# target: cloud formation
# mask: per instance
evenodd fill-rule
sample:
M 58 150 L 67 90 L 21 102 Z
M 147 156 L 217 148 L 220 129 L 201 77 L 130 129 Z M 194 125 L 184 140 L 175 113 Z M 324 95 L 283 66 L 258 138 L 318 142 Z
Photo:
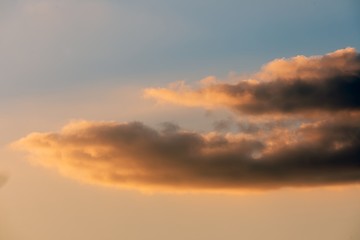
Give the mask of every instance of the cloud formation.
M 220 82 L 215 79 L 209 82 L 207 77 L 200 88 L 194 89 L 182 82 L 172 85 L 168 88 L 149 88 L 145 90 L 145 95 L 159 100 L 187 106 L 199 106 L 208 108 L 217 107 L 227 107 L 237 112 L 249 114 L 269 114 L 276 113 L 285 114 L 322 111 L 333 112 L 348 110 L 360 110 L 360 56 L 354 48 L 346 48 L 321 56 L 314 56 L 310 57 L 298 56 L 288 59 L 277 59 L 265 65 L 259 73 L 254 75 L 253 79 L 243 80 L 233 84 Z
M 181 82 L 174 84 L 168 88 L 150 88 L 145 91 L 147 95 L 158 99 L 189 106 L 199 106 L 206 107 L 225 106 L 239 113 L 236 117 L 214 122 L 214 132 L 201 133 L 182 130 L 179 126 L 169 122 L 164 122 L 160 131 L 147 126 L 140 122 L 119 123 L 113 122 L 74 122 L 67 125 L 59 132 L 41 133 L 33 133 L 16 142 L 14 146 L 30 152 L 31 160 L 44 166 L 56 169 L 63 174 L 84 182 L 117 187 L 128 187 L 146 190 L 188 191 L 193 190 L 228 191 L 276 189 L 286 187 L 306 187 L 351 184 L 360 184 L 360 55 L 352 48 L 346 48 L 321 56 L 308 57 L 300 56 L 288 59 L 278 59 L 266 64 L 254 78 L 233 83 L 221 83 L 214 77 L 207 77 L 201 81 L 201 87 L 195 90 Z M 228 132 L 236 126 L 238 131 Z
M 32 153 L 32 161 L 48 167 L 56 169 L 65 175 L 85 182 L 120 187 L 131 187 L 141 189 L 163 189 L 172 191 L 209 190 L 271 189 L 285 187 L 315 186 L 360 183 L 360 133 L 357 116 L 350 116 L 345 119 L 341 118 L 301 125 L 294 133 L 283 127 L 269 134 L 221 134 L 213 133 L 202 134 L 181 130 L 172 126 L 171 131 L 157 131 L 139 122 L 122 123 L 110 122 L 74 122 L 67 125 L 58 133 L 33 133 L 18 141 L 14 145 Z

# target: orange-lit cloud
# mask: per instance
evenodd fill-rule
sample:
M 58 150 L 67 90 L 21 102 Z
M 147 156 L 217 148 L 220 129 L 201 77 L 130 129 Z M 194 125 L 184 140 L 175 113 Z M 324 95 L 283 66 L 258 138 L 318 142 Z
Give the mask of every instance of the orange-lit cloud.
M 194 89 L 182 82 L 172 85 L 167 88 L 147 88 L 144 95 L 162 101 L 188 106 L 198 106 L 207 108 L 220 107 L 227 107 L 237 112 L 249 114 L 279 113 L 284 114 L 325 111 L 331 112 L 347 110 L 360 110 L 360 56 L 354 48 L 346 48 L 321 56 L 314 56 L 310 57 L 298 56 L 288 59 L 277 59 L 265 65 L 258 74 L 253 75 L 253 79 L 239 81 L 235 83 L 229 83 L 218 81 L 213 77 L 207 78 L 201 82 L 201 88 Z
M 340 76 L 350 76 L 360 71 L 360 60 L 359 55 L 354 48 L 347 47 L 349 48 L 342 49 L 320 56 L 312 56 L 308 57 L 300 55 L 287 59 L 286 58 L 276 59 L 263 66 L 260 72 L 255 77 L 261 80 L 275 80 L 279 79 L 288 80 L 307 80 L 311 81 L 325 79 Z
M 59 132 L 43 133 L 33 133 L 16 142 L 14 146 L 29 152 L 31 161 L 56 170 L 67 176 L 84 182 L 117 187 L 128 187 L 144 190 L 193 191 L 191 190 L 222 191 L 259 190 L 292 187 L 330 186 L 348 184 L 356 184 L 360 181 L 360 56 L 353 48 L 346 48 L 321 56 L 309 57 L 299 56 L 288 59 L 279 59 L 266 64 L 254 78 L 233 83 L 223 83 L 212 76 L 201 80 L 199 89 L 194 90 L 183 82 L 174 83 L 168 88 L 151 88 L 144 90 L 147 96 L 187 106 L 214 107 L 227 107 L 240 114 L 235 117 L 214 122 L 214 132 L 204 133 L 185 131 L 178 126 L 171 123 L 164 123 L 162 130 L 153 129 L 139 122 L 122 123 L 112 122 L 74 122 L 67 125 Z
M 340 117 L 301 125 L 296 129 L 291 130 L 285 127 L 279 127 L 265 134 L 261 131 L 247 133 L 219 134 L 214 132 L 203 134 L 182 130 L 175 125 L 167 124 L 164 130 L 155 130 L 139 122 L 122 123 L 110 122 L 74 122 L 67 125 L 59 132 L 45 133 L 33 133 L 16 142 L 14 145 L 31 153 L 31 161 L 55 169 L 69 177 L 85 182 L 117 187 L 128 187 L 140 189 L 164 189 L 172 191 L 203 190 L 218 190 L 271 189 L 285 187 L 323 186 L 360 183 L 360 131 L 357 117 L 350 116 L 346 118 Z

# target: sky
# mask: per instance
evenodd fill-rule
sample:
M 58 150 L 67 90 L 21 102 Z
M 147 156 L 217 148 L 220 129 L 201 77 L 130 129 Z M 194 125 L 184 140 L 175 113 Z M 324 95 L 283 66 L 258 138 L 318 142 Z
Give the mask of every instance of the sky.
M 315 0 L 293 1 L 277 0 L 171 1 L 53 0 L 3 0 L 0 6 L 0 240 L 121 239 L 222 239 L 277 240 L 281 239 L 338 240 L 360 238 L 360 151 L 360 56 L 359 3 L 354 0 Z

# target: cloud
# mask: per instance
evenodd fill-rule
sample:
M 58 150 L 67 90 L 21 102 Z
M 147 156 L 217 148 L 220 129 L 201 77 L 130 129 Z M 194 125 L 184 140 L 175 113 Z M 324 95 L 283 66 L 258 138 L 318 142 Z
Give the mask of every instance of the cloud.
M 222 119 L 214 122 L 213 125 L 215 131 L 220 132 L 225 132 L 231 130 L 231 126 L 233 125 L 233 120 L 229 118 L 227 119 Z
M 1 187 L 5 184 L 7 180 L 7 176 L 3 174 L 0 173 L 0 187 Z
M 29 160 L 44 167 L 55 169 L 65 176 L 89 183 L 122 188 L 133 188 L 149 191 L 232 191 L 277 189 L 287 187 L 305 187 L 328 186 L 360 183 L 360 57 L 354 48 L 346 48 L 321 56 L 306 57 L 300 56 L 288 59 L 277 59 L 263 66 L 262 70 L 250 79 L 238 81 L 234 83 L 224 83 L 212 76 L 201 80 L 199 89 L 194 89 L 182 82 L 173 83 L 169 88 L 150 88 L 145 90 L 146 95 L 157 99 L 188 106 L 215 107 L 227 107 L 237 113 L 226 119 L 213 122 L 214 132 L 204 132 L 185 131 L 179 126 L 170 122 L 163 122 L 159 131 L 140 122 L 119 123 L 115 122 L 96 122 L 80 121 L 69 123 L 60 132 L 32 133 L 12 145 L 17 148 L 29 152 Z
M 360 132 L 357 115 L 348 115 L 301 125 L 295 130 L 279 128 L 264 135 L 260 132 L 247 134 L 246 133 L 220 134 L 213 132 L 203 134 L 183 130 L 168 124 L 170 131 L 158 131 L 138 122 L 121 123 L 111 122 L 73 122 L 65 126 L 60 132 L 40 133 L 33 133 L 17 141 L 13 146 L 31 152 L 31 161 L 56 170 L 67 176 L 84 182 L 117 187 L 127 187 L 145 190 L 189 191 L 193 190 L 234 191 L 249 189 L 261 190 L 288 187 L 302 187 L 360 183 Z
M 218 81 L 212 77 L 211 82 L 202 80 L 200 88 L 194 89 L 182 82 L 172 85 L 168 88 L 147 88 L 144 95 L 162 101 L 188 106 L 198 106 L 207 108 L 226 107 L 238 112 L 248 114 L 271 114 L 275 113 L 288 114 L 310 112 L 336 112 L 346 110 L 360 110 L 360 56 L 354 48 L 346 48 L 321 56 L 314 56 L 310 57 L 298 56 L 288 59 L 277 59 L 265 65 L 260 72 L 254 75 L 253 79 L 244 80 L 233 83 L 227 83 Z

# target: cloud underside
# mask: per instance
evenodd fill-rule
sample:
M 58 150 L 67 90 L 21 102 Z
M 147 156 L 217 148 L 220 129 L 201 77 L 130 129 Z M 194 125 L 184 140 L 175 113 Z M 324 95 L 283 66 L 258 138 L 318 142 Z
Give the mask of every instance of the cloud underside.
M 274 189 L 286 187 L 306 187 L 359 184 L 360 178 L 360 55 L 352 48 L 346 48 L 321 56 L 308 57 L 300 56 L 288 59 L 277 59 L 265 65 L 261 71 L 248 80 L 239 80 L 234 83 L 224 83 L 213 77 L 205 78 L 198 89 L 194 89 L 182 83 L 166 88 L 150 88 L 145 90 L 146 95 L 157 99 L 187 106 L 214 107 L 226 107 L 234 111 L 237 120 L 238 132 L 225 133 L 231 124 L 227 121 L 217 121 L 214 126 L 216 131 L 207 133 L 184 131 L 180 127 L 167 123 L 164 130 L 157 130 L 147 126 L 140 122 L 120 123 L 112 122 L 74 122 L 67 125 L 59 132 L 45 133 L 33 133 L 16 142 L 15 146 L 26 150 L 31 153 L 31 160 L 47 167 L 54 168 L 65 175 L 85 182 L 118 187 L 128 187 L 151 191 L 155 190 L 186 191 L 192 190 L 221 191 L 259 190 Z M 250 122 L 243 121 L 250 118 Z
M 210 108 L 217 107 L 226 107 L 237 112 L 248 114 L 269 114 L 276 113 L 287 114 L 309 112 L 334 112 L 346 110 L 360 110 L 360 55 L 352 48 L 346 48 L 321 56 L 308 57 L 300 56 L 288 59 L 277 59 L 265 65 L 260 72 L 254 75 L 252 79 L 242 80 L 235 83 L 225 83 L 217 81 L 216 78 L 206 78 L 199 89 L 193 89 L 183 83 L 174 84 L 168 88 L 147 88 L 144 95 L 163 101 L 188 106 L 198 106 Z
M 360 179 L 360 132 L 356 122 L 337 120 L 305 125 L 291 134 L 284 129 L 276 135 L 288 136 L 279 140 L 275 135 L 260 136 L 237 134 L 220 135 L 215 133 L 203 134 L 179 130 L 169 131 L 157 131 L 138 122 L 125 123 L 103 122 L 75 122 L 65 126 L 60 133 L 32 133 L 15 144 L 33 153 L 33 160 L 45 166 L 58 169 L 63 174 L 82 181 L 112 186 L 146 189 L 191 190 L 191 189 L 210 190 L 271 189 L 285 187 L 301 187 L 358 183 Z

